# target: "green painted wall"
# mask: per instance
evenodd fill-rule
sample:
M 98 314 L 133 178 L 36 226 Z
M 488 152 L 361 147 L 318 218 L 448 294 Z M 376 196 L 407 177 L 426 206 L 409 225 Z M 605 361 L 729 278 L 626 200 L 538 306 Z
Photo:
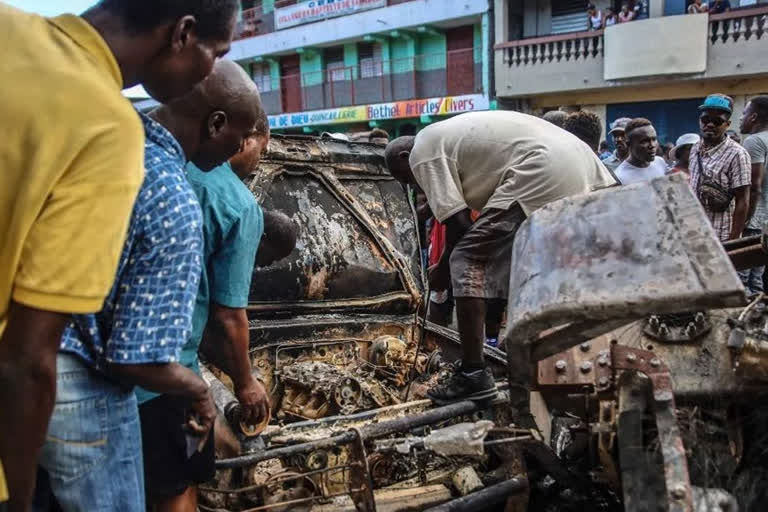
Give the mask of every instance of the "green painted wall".
M 493 22 L 487 13 L 483 13 L 480 26 L 481 27 L 480 42 L 475 44 L 475 48 L 481 48 L 481 54 L 478 59 L 477 54 L 475 57 L 475 62 L 482 61 L 482 80 L 483 90 L 487 96 L 491 97 L 491 76 L 489 56 L 491 55 L 490 26 Z
M 278 60 L 274 59 L 266 59 L 269 64 L 271 85 L 273 90 L 280 90 L 280 68 Z
M 418 39 L 418 47 L 417 51 L 419 56 L 416 60 L 416 64 L 417 70 L 424 71 L 443 69 L 446 67 L 446 53 L 447 47 L 446 42 L 446 38 L 444 34 L 421 34 Z
M 476 24 L 473 26 L 474 32 L 473 36 L 474 60 L 475 63 L 481 63 L 483 54 L 482 52 L 483 40 L 483 27 L 482 23 L 480 24 Z
M 349 43 L 344 45 L 344 64 L 347 69 L 345 72 L 345 79 L 350 79 L 354 80 L 359 78 L 358 57 L 357 43 Z
M 263 8 L 263 13 L 265 14 L 271 12 L 275 10 L 274 6 L 275 2 L 275 0 L 263 0 L 262 4 Z
M 389 48 L 390 54 L 390 59 L 392 60 L 391 71 L 393 74 L 408 72 L 414 70 L 414 60 L 413 58 L 416 53 L 416 41 L 411 38 L 393 38 L 390 42 Z
M 324 74 L 324 69 L 322 53 L 319 51 L 306 50 L 300 57 L 300 68 L 302 76 L 302 85 L 305 86 L 317 85 L 323 82 Z
M 391 40 L 387 39 L 378 42 L 381 47 L 382 69 L 383 74 L 391 74 L 391 54 L 390 50 Z

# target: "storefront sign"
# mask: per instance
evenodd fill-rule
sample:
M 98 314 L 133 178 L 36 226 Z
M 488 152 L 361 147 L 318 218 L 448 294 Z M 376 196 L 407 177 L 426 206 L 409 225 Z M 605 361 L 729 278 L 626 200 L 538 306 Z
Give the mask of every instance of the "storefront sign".
M 322 20 L 328 18 L 346 15 L 362 11 L 387 6 L 387 0 L 309 0 L 275 10 L 275 25 L 278 30 L 306 23 Z
M 419 117 L 423 115 L 447 115 L 465 112 L 489 110 L 489 100 L 486 96 L 478 94 L 460 96 L 423 99 L 340 108 L 269 116 L 270 127 L 274 129 L 289 128 L 305 126 L 363 122 L 379 120 Z

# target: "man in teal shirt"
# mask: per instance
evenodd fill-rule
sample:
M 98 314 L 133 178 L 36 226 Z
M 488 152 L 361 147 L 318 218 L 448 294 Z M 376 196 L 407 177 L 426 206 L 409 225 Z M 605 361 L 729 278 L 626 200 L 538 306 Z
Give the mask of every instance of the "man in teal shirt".
M 203 172 L 191 163 L 187 168 L 188 180 L 199 200 L 203 215 L 204 258 L 199 290 L 193 314 L 191 336 L 182 351 L 179 362 L 199 373 L 198 350 L 204 336 L 214 342 L 219 356 L 214 362 L 231 378 L 242 411 L 241 420 L 251 425 L 268 414 L 268 399 L 265 389 L 252 373 L 248 352 L 249 338 L 246 311 L 253 269 L 265 226 L 265 216 L 252 194 L 242 181 L 254 170 L 269 141 L 269 129 L 266 115 L 262 112 L 250 137 L 245 140 L 240 152 L 232 160 L 208 172 Z M 196 510 L 196 485 L 211 479 L 215 474 L 215 458 L 212 434 L 200 452 L 187 457 L 183 445 L 185 437 L 177 418 L 186 405 L 176 397 L 169 395 L 158 396 L 142 390 L 138 393 L 142 426 L 143 448 L 148 502 L 161 510 L 175 510 L 176 505 L 184 504 L 183 509 Z M 263 244 L 264 254 L 288 255 L 294 248 L 276 249 Z M 259 264 L 270 264 L 260 257 Z

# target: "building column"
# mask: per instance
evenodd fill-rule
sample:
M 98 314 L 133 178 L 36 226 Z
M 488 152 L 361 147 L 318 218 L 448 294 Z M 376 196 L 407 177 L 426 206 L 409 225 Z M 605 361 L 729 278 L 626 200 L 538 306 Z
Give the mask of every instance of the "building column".
M 487 12 L 482 15 L 481 25 L 482 51 L 481 49 L 482 67 L 482 86 L 484 95 L 490 97 L 491 86 L 490 81 L 490 67 L 489 56 L 491 52 L 489 26 L 489 16 Z
M 664 15 L 664 7 L 665 0 L 649 0 L 648 4 L 649 12 L 649 17 L 651 18 L 660 17 Z
M 506 42 L 509 32 L 509 0 L 494 0 L 495 42 L 496 44 Z M 487 12 L 483 16 L 484 24 L 487 17 Z

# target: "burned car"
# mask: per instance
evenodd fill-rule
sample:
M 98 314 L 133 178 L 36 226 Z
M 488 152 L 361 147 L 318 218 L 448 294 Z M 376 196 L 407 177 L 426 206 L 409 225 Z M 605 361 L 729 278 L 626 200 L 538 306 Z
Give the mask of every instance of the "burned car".
M 501 459 L 492 460 L 483 448 L 483 440 L 531 439 L 531 433 L 498 428 L 509 423 L 485 418 L 495 415 L 493 403 L 483 409 L 471 403 L 433 410 L 424 391 L 442 375 L 459 350 L 455 332 L 424 324 L 419 313 L 424 295 L 419 242 L 412 206 L 404 189 L 385 171 L 382 146 L 308 137 L 274 136 L 262 164 L 247 184 L 264 208 L 282 211 L 301 227 L 297 247 L 289 257 L 267 268 L 255 268 L 248 308 L 252 363 L 270 394 L 273 403 L 271 423 L 253 427 L 239 424 L 237 405 L 225 376 L 209 363 L 204 372 L 228 425 L 232 429 L 218 440 L 218 479 L 202 490 L 202 508 L 233 510 L 341 510 L 358 506 L 391 510 L 422 509 L 508 479 L 500 472 L 489 480 L 484 477 L 503 465 Z M 499 379 L 505 372 L 503 352 L 488 349 Z M 467 438 L 466 451 L 431 446 Z M 440 428 L 459 424 L 446 442 Z M 514 482 L 521 492 L 526 488 L 523 478 Z
M 265 159 L 247 184 L 264 207 L 286 213 L 301 227 L 297 248 L 288 258 L 268 268 L 255 268 L 249 305 L 251 361 L 272 397 L 272 416 L 259 426 L 240 425 L 237 405 L 225 376 L 209 363 L 203 371 L 225 420 L 217 425 L 217 478 L 201 489 L 201 510 L 520 510 L 737 510 L 732 486 L 696 477 L 692 441 L 684 438 L 684 405 L 701 416 L 700 399 L 748 389 L 733 371 L 735 353 L 742 368 L 763 357 L 760 336 L 764 307 L 756 303 L 741 311 L 746 299 L 737 275 L 687 184 L 677 177 L 562 200 L 535 212 L 521 227 L 515 242 L 509 311 L 505 333 L 508 352 L 486 347 L 486 357 L 498 380 L 499 397 L 490 403 L 461 402 L 436 408 L 425 397 L 426 388 L 444 376 L 460 352 L 456 333 L 422 321 L 424 288 L 415 216 L 406 192 L 385 170 L 381 146 L 299 136 L 274 136 Z M 534 373 L 531 407 L 539 429 L 516 427 L 507 399 L 507 371 Z M 718 436 L 723 430 L 703 429 L 725 453 L 740 437 Z M 719 418 L 724 407 L 706 409 Z

